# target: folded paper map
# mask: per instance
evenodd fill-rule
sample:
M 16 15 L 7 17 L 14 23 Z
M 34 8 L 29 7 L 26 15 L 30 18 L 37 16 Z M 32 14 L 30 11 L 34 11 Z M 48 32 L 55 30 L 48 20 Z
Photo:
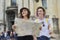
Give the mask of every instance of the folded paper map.
M 15 21 L 16 27 L 16 31 L 18 34 L 18 36 L 30 35 L 34 35 L 39 36 L 39 32 L 40 30 L 39 29 L 41 24 L 39 23 L 37 23 L 31 20 L 26 20 L 18 18 L 16 18 Z

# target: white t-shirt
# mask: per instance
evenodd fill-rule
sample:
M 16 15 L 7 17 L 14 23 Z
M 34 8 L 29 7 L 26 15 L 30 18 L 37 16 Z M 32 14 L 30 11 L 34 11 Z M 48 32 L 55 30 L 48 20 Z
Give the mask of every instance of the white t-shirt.
M 36 19 L 35 22 L 42 23 L 42 29 L 40 31 L 39 36 L 45 36 L 50 37 L 49 31 L 50 32 L 48 29 L 48 25 L 51 24 L 51 19 L 46 20 L 46 18 L 42 19 L 44 20 Z M 44 23 L 44 27 L 43 25 Z

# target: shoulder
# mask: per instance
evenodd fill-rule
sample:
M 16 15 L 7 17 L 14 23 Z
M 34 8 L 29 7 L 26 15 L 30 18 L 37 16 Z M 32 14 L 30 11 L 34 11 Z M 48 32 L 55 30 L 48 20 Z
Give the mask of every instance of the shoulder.
M 39 19 L 35 19 L 34 22 L 39 22 Z
M 51 24 L 52 23 L 52 19 L 51 18 L 47 18 L 45 19 L 48 24 Z
M 51 22 L 51 18 L 45 18 L 45 21 L 49 22 L 50 20 Z
M 22 18 L 17 18 L 16 16 L 15 20 L 21 19 Z
M 15 22 L 17 22 L 23 19 L 21 18 L 15 18 Z

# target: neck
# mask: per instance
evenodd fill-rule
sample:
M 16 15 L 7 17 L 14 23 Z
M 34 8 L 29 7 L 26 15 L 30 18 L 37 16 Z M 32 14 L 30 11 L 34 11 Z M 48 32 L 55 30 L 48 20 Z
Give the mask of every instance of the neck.
M 23 19 L 27 20 L 29 18 L 25 17 Z
M 43 20 L 45 18 L 43 17 L 39 17 L 40 20 Z

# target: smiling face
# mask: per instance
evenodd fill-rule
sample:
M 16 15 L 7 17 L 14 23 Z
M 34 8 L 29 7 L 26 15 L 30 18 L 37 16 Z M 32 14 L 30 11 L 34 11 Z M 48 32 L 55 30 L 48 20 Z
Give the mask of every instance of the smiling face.
M 30 17 L 30 10 L 27 8 L 24 7 L 20 9 L 20 18 L 25 18 L 29 19 Z
M 23 9 L 22 14 L 23 17 L 26 17 L 28 13 L 29 12 L 25 9 Z
M 43 17 L 44 13 L 42 9 L 38 9 L 37 12 L 39 17 Z
M 37 10 L 37 17 L 40 17 L 41 18 L 45 16 L 45 9 L 41 7 L 38 7 Z

